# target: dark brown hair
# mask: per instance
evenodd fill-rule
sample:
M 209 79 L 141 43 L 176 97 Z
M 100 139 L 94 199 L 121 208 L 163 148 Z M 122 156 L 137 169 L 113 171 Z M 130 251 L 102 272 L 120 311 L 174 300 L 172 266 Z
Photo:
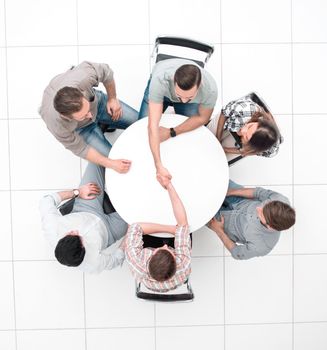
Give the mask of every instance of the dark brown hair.
M 291 227 L 295 224 L 296 215 L 295 211 L 292 207 L 285 203 L 280 201 L 272 201 L 264 205 L 263 210 L 263 214 L 268 225 L 272 228 L 278 231 L 286 230 Z
M 81 110 L 83 105 L 82 102 L 83 95 L 77 88 L 69 87 L 64 87 L 57 92 L 55 97 L 54 100 L 54 107 L 56 111 L 65 116 L 71 116 L 72 114 Z
M 174 83 L 178 85 L 182 90 L 189 90 L 195 86 L 199 87 L 201 82 L 201 70 L 195 65 L 190 64 L 186 64 L 179 67 L 176 71 L 174 77 Z
M 257 121 L 258 125 L 257 129 L 248 142 L 249 148 L 254 151 L 259 153 L 267 150 L 271 148 L 278 140 L 280 136 L 278 131 L 273 122 L 266 120 L 259 119 Z
M 152 278 L 160 282 L 166 281 L 171 278 L 176 272 L 176 263 L 175 259 L 170 252 L 165 249 L 159 249 L 150 259 L 148 266 L 149 273 Z

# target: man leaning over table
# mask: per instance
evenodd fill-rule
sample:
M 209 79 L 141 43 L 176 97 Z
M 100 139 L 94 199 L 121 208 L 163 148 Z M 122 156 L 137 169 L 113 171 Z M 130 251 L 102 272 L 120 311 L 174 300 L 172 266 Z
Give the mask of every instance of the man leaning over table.
M 73 189 L 50 194 L 45 196 L 41 199 L 39 207 L 41 215 L 43 232 L 50 245 L 54 250 L 56 258 L 61 264 L 79 269 L 85 272 L 92 273 L 99 273 L 105 270 L 109 270 L 117 266 L 121 266 L 125 257 L 124 251 L 120 247 L 112 252 L 108 247 L 124 236 L 127 230 L 127 225 L 117 212 L 106 214 L 103 208 L 103 203 L 105 183 L 105 168 L 89 162 L 78 189 Z M 66 215 L 61 215 L 57 208 L 62 201 L 69 199 L 75 197 L 75 200 L 72 212 Z
M 279 193 L 259 187 L 253 188 L 245 188 L 231 181 L 224 204 L 212 220 L 208 223 L 208 227 L 214 231 L 231 254 L 233 258 L 240 260 L 248 259 L 259 256 L 263 256 L 269 253 L 277 243 L 280 237 L 280 231 L 287 230 L 295 224 L 296 214 L 289 201 L 286 197 Z
M 158 62 L 154 67 L 146 88 L 139 114 L 139 118 L 149 116 L 148 128 L 149 136 L 149 142 L 155 165 L 157 174 L 157 178 L 161 185 L 164 186 L 164 178 L 171 179 L 171 175 L 161 162 L 160 149 L 160 143 L 179 134 L 190 131 L 207 123 L 211 117 L 217 98 L 217 87 L 214 79 L 209 73 L 194 62 L 190 60 L 176 58 Z M 174 128 L 158 127 L 162 114 L 170 105 L 174 107 L 175 113 L 190 117 L 186 121 Z
M 125 129 L 138 119 L 138 112 L 117 98 L 115 83 L 112 70 L 107 64 L 84 61 L 80 64 L 54 77 L 44 91 L 42 102 L 39 112 L 47 127 L 57 140 L 76 155 L 96 164 L 113 169 L 118 172 L 123 173 L 128 171 L 131 163 L 129 160 L 121 159 L 112 160 L 108 156 L 111 146 L 105 137 L 100 127 L 102 125 L 112 128 L 118 128 Z M 107 94 L 95 89 L 100 83 L 104 84 Z

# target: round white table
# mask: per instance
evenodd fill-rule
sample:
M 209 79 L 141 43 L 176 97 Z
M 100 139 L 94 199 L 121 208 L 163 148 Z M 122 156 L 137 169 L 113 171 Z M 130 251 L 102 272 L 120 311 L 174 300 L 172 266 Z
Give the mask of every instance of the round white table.
M 172 183 L 183 202 L 186 210 L 191 233 L 204 225 L 213 217 L 220 207 L 225 197 L 228 188 L 229 172 L 225 154 L 220 144 L 216 138 L 207 128 L 202 126 L 190 132 L 184 133 L 161 143 L 160 150 L 162 163 L 168 169 L 172 176 Z M 148 118 L 143 118 L 130 126 L 122 133 L 114 144 L 110 152 L 110 158 L 117 159 L 122 158 L 131 160 L 132 164 L 129 172 L 125 174 L 120 174 L 109 168 L 106 172 L 106 186 L 111 200 L 116 210 L 127 223 L 140 222 L 150 222 L 164 224 L 176 224 L 168 193 L 159 183 L 156 179 L 156 171 L 148 139 Z M 180 115 L 163 114 L 160 125 L 168 128 L 177 126 L 187 118 Z

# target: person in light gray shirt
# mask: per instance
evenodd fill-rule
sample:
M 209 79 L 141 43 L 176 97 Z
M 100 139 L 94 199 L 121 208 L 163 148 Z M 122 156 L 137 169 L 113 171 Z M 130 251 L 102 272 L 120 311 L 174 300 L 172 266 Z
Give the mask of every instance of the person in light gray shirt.
M 96 164 L 113 169 L 122 173 L 129 171 L 131 161 L 123 159 L 112 160 L 108 156 L 111 146 L 103 134 L 101 127 L 125 129 L 138 119 L 138 112 L 117 98 L 113 71 L 107 64 L 84 61 L 78 65 L 54 77 L 44 91 L 41 105 L 39 112 L 47 127 L 56 139 L 66 148 L 78 156 Z M 106 90 L 106 94 L 99 90 L 95 89 L 101 82 Z
M 295 210 L 291 207 L 288 199 L 284 196 L 276 192 L 259 187 L 253 188 L 245 188 L 231 181 L 224 204 L 215 216 L 208 224 L 208 227 L 212 229 L 221 240 L 226 248 L 230 251 L 233 258 L 241 260 L 247 259 L 268 254 L 278 242 L 280 235 L 280 231 L 285 230 L 291 227 L 295 224 Z
M 111 253 L 108 247 L 124 236 L 127 231 L 127 223 L 115 212 L 108 214 L 104 214 L 103 204 L 105 181 L 105 168 L 89 162 L 80 184 L 79 189 L 63 191 L 47 195 L 42 198 L 39 206 L 42 222 L 42 229 L 46 238 L 55 252 L 55 256 L 60 263 L 67 266 L 75 267 L 85 272 L 94 273 L 99 273 L 104 270 L 108 270 L 123 264 L 125 256 L 123 249 L 120 247 Z M 74 207 L 71 213 L 63 216 L 57 209 L 58 205 L 63 201 L 75 197 Z
M 217 86 L 212 76 L 204 69 L 197 65 L 194 61 L 177 58 L 159 61 L 154 67 L 146 88 L 139 114 L 139 119 L 148 116 L 149 143 L 151 151 L 153 155 L 158 180 L 164 188 L 164 177 L 171 180 L 171 175 L 161 162 L 160 149 L 160 143 L 172 137 L 195 129 L 207 123 L 211 117 L 217 98 Z M 172 128 L 158 127 L 162 114 L 170 105 L 174 107 L 176 113 L 189 117 L 186 121 L 176 127 Z

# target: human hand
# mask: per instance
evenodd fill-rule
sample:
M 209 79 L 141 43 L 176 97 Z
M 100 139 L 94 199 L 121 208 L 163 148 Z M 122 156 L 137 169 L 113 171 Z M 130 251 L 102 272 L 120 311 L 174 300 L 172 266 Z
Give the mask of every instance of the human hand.
M 100 194 L 101 192 L 101 190 L 99 186 L 95 183 L 89 183 L 84 185 L 79 188 L 79 196 L 80 198 L 88 200 L 96 198 L 96 196 Z
M 107 105 L 107 109 L 108 113 L 112 116 L 112 120 L 115 121 L 117 121 L 122 115 L 122 108 L 118 99 L 116 98 L 112 98 L 108 100 Z
M 167 128 L 160 126 L 159 128 L 159 132 L 160 142 L 163 142 L 170 138 L 170 130 L 171 129 Z
M 216 232 L 218 235 L 223 232 L 224 232 L 224 219 L 223 215 L 220 215 L 220 220 L 218 220 L 214 217 L 210 220 L 208 224 L 209 228 Z
M 111 159 L 110 166 L 112 169 L 119 173 L 125 173 L 129 171 L 131 165 L 131 161 L 130 160 L 122 159 L 117 159 L 115 160 Z
M 172 178 L 172 177 L 168 170 L 162 166 L 158 168 L 157 169 L 156 177 L 159 183 L 166 189 L 169 183 Z

